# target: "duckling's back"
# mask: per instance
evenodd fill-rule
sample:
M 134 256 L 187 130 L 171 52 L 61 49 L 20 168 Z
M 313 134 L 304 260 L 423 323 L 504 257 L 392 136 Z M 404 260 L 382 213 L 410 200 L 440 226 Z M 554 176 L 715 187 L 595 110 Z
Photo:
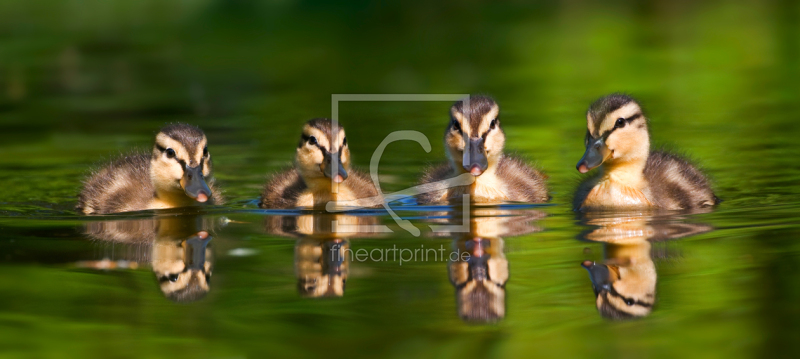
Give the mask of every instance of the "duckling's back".
M 652 200 L 660 207 L 667 209 L 688 209 L 708 207 L 718 204 L 718 198 L 714 195 L 707 177 L 699 170 L 689 162 L 675 155 L 662 151 L 655 151 L 649 155 L 644 172 L 645 177 L 649 183 Z
M 84 181 L 84 186 L 80 194 L 77 209 L 85 214 L 105 214 L 135 210 L 146 209 L 155 194 L 150 178 L 150 155 L 140 152 L 133 152 L 96 171 Z
M 546 182 L 547 176 L 529 165 L 521 158 L 510 155 L 504 155 L 498 165 L 497 173 L 497 177 L 506 182 L 507 194 L 508 198 L 513 201 L 535 203 L 540 203 L 548 201 L 549 197 Z
M 259 206 L 268 209 L 284 209 L 297 207 L 297 199 L 307 188 L 296 169 L 292 168 L 278 173 L 268 180 L 263 190 Z

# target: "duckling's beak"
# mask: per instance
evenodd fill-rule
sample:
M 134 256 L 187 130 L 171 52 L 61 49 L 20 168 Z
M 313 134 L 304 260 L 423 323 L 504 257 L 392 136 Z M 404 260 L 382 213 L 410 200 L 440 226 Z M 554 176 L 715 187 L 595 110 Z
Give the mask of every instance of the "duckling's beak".
M 601 290 L 609 290 L 611 287 L 611 274 L 608 266 L 603 264 L 598 264 L 594 262 L 586 260 L 581 264 L 589 273 L 593 288 L 596 296 Z
M 484 145 L 485 139 L 481 137 L 476 139 L 470 138 L 469 141 L 469 149 L 464 151 L 462 161 L 464 169 L 474 176 L 480 176 L 488 167 L 488 161 L 487 159 Z
M 348 175 L 341 161 L 341 157 L 340 152 L 335 153 L 330 153 L 326 154 L 324 159 L 320 167 L 324 175 L 329 178 L 332 178 L 334 182 L 339 183 L 343 182 L 348 176 Z M 336 173 L 333 172 L 333 168 L 332 161 L 333 158 L 339 158 L 338 164 L 336 169 Z
M 181 184 L 187 196 L 195 199 L 199 202 L 206 202 L 211 195 L 211 191 L 204 179 L 202 171 L 203 166 L 199 165 L 194 167 L 185 166 L 183 179 L 181 180 Z
M 601 165 L 610 154 L 610 151 L 605 144 L 604 138 L 600 138 L 588 146 L 583 156 L 576 166 L 577 170 L 581 173 L 585 173 L 592 169 Z

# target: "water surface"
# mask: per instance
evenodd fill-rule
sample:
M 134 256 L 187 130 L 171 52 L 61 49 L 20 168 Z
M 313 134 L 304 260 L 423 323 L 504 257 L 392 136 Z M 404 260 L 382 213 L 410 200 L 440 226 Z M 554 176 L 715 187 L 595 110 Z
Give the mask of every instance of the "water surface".
M 712 3 L 668 2 L 561 3 L 533 5 L 372 5 L 356 3 L 338 9 L 321 2 L 139 1 L 85 5 L 48 1 L 38 5 L 9 1 L 1 12 L 0 109 L 0 355 L 11 357 L 137 357 L 386 356 L 390 357 L 649 356 L 758 357 L 792 352 L 797 346 L 800 250 L 798 138 L 800 37 L 797 5 L 789 1 Z M 421 229 L 419 238 L 404 231 L 383 211 L 335 215 L 261 210 L 254 205 L 267 175 L 290 165 L 303 121 L 331 114 L 331 93 L 488 93 L 499 101 L 508 150 L 520 153 L 548 173 L 553 198 L 549 204 L 472 209 L 472 220 L 461 222 L 460 208 L 396 206 L 397 213 Z M 586 107 L 595 98 L 612 91 L 628 91 L 641 100 L 649 116 L 653 144 L 687 154 L 710 175 L 722 204 L 704 213 L 607 213 L 583 217 L 570 209 L 571 195 L 580 178 L 573 166 L 581 156 Z M 81 179 L 96 165 L 132 148 L 150 148 L 157 128 L 175 120 L 197 124 L 208 134 L 216 175 L 230 203 L 200 211 L 154 211 L 86 217 L 73 212 Z M 412 142 L 390 144 L 379 169 L 384 192 L 397 191 L 413 185 L 424 167 L 445 158 L 441 140 L 449 102 L 389 103 L 343 103 L 339 113 L 357 166 L 366 167 L 374 149 L 393 130 L 418 130 L 432 141 L 430 154 Z M 329 222 L 362 226 L 389 225 L 391 233 L 336 231 Z M 398 255 L 420 249 L 433 250 L 425 260 L 389 260 L 387 249 Z M 466 232 L 431 232 L 429 225 L 460 224 Z M 374 258 L 342 260 L 337 253 L 361 250 Z M 451 254 L 470 253 L 469 261 Z

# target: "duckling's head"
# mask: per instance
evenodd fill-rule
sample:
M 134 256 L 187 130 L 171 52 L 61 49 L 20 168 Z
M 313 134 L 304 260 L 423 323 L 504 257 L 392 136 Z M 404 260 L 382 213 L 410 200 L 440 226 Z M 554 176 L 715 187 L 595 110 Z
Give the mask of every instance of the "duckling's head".
M 320 118 L 310 120 L 304 125 L 300 141 L 297 148 L 295 160 L 295 166 L 306 184 L 311 188 L 324 188 L 331 186 L 331 181 L 340 183 L 347 179 L 350 166 L 350 154 L 344 128 L 337 125 L 335 131 L 331 119 Z
M 202 130 L 192 125 L 179 123 L 166 126 L 157 134 L 151 162 L 151 177 L 158 195 L 166 195 L 183 192 L 187 196 L 199 202 L 206 202 L 211 196 L 211 191 L 205 180 L 211 173 L 212 169 L 211 157 L 208 150 L 206 137 Z
M 639 104 L 631 97 L 627 95 L 614 93 L 596 100 L 590 107 L 587 113 L 587 131 L 585 139 L 586 152 L 576 166 L 579 172 L 584 173 L 604 163 L 612 165 L 623 164 L 633 162 L 645 162 L 649 154 L 649 137 L 646 119 Z
M 505 137 L 499 123 L 499 106 L 492 98 L 483 96 L 471 96 L 468 100 L 468 104 L 463 100 L 455 103 L 450 110 L 451 119 L 445 134 L 445 144 L 453 168 L 463 173 L 467 172 L 477 177 L 484 173 L 487 169 L 495 167 L 501 157 L 505 141 Z

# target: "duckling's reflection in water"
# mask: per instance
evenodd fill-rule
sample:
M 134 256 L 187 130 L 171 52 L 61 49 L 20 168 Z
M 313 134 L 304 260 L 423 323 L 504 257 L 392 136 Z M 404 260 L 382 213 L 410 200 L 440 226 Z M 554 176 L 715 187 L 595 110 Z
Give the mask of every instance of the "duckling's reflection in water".
M 204 298 L 210 289 L 210 283 L 213 267 L 213 256 L 208 244 L 212 238 L 205 229 L 213 229 L 213 222 L 194 216 L 180 216 L 135 220 L 115 220 L 89 223 L 86 227 L 86 233 L 90 238 L 105 242 L 122 243 L 129 247 L 126 258 L 135 262 L 148 262 L 151 266 L 163 295 L 173 301 L 183 303 L 191 302 Z
M 633 319 L 647 316 L 652 312 L 656 297 L 657 274 L 651 251 L 651 243 L 661 241 L 681 238 L 710 231 L 711 227 L 705 224 L 685 223 L 683 215 L 627 214 L 590 214 L 584 218 L 585 224 L 600 226 L 582 236 L 587 240 L 604 243 L 605 257 L 604 264 L 585 260 L 581 265 L 588 271 L 596 299 L 596 306 L 601 316 L 608 319 L 617 320 Z
M 298 283 L 298 291 L 302 296 L 315 298 L 324 297 L 340 297 L 344 295 L 345 286 L 349 272 L 349 260 L 347 260 L 346 252 L 349 248 L 349 241 L 342 239 L 323 240 L 311 238 L 298 239 L 295 249 L 295 271 Z
M 458 314 L 463 321 L 477 323 L 489 323 L 499 321 L 505 317 L 505 285 L 509 278 L 509 265 L 504 253 L 504 237 L 516 236 L 541 231 L 534 221 L 544 216 L 543 212 L 530 210 L 524 211 L 513 211 L 483 208 L 473 208 L 470 213 L 468 232 L 453 231 L 445 234 L 454 238 L 453 248 L 448 265 L 448 272 L 451 284 L 455 287 Z
M 347 254 L 350 250 L 349 238 L 360 237 L 375 237 L 377 231 L 372 227 L 378 224 L 378 217 L 320 213 L 295 216 L 271 216 L 266 219 L 265 228 L 268 233 L 286 237 L 297 238 L 294 263 L 299 292 L 301 296 L 314 298 L 331 297 L 343 297 L 349 273 L 350 258 Z

